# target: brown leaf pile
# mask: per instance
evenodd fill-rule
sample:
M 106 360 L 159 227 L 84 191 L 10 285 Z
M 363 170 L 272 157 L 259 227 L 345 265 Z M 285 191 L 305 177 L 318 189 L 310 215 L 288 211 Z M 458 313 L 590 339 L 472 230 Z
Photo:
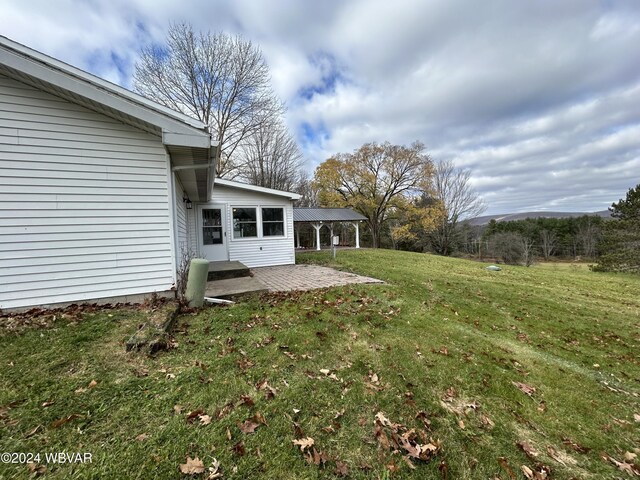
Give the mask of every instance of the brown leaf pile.
M 377 412 L 374 423 L 375 427 L 374 433 L 377 440 L 383 450 L 389 450 L 393 452 L 402 454 L 410 467 L 414 469 L 413 461 L 420 461 L 427 462 L 434 458 L 439 452 L 441 448 L 440 442 L 429 438 L 424 430 L 418 429 L 410 429 L 401 424 L 391 422 L 382 412 Z

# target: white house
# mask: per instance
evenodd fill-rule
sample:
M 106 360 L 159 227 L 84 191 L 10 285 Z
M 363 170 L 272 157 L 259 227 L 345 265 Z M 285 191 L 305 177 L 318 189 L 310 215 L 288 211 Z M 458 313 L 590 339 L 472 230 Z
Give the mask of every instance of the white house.
M 250 267 L 295 263 L 292 203 L 299 195 L 214 178 L 218 149 L 203 123 L 155 103 L 125 89 L 0 36 L 0 309 L 124 297 L 130 301 L 134 296 L 175 289 L 177 260 L 184 249 L 212 260 L 238 260 Z
M 190 240 L 185 244 L 199 255 L 212 261 L 229 260 L 237 260 L 250 267 L 290 264 L 295 263 L 293 211 L 293 201 L 299 198 L 298 194 L 254 186 L 222 179 L 216 179 L 210 202 L 199 204 L 189 212 Z

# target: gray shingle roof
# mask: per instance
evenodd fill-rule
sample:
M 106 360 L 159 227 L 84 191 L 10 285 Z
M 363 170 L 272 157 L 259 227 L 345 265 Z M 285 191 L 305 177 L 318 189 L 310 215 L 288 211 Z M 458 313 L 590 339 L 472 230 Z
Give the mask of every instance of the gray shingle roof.
M 293 216 L 294 222 L 329 222 L 352 221 L 357 221 L 366 220 L 366 217 L 348 208 L 293 208 Z

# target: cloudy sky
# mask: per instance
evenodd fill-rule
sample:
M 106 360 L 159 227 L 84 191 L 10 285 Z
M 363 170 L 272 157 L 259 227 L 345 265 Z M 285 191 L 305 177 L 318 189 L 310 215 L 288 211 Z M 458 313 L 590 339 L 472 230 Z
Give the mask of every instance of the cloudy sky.
M 196 29 L 240 33 L 260 45 L 271 69 L 275 89 L 288 106 L 287 121 L 304 151 L 309 172 L 333 153 L 351 151 L 368 141 L 407 143 L 421 139 L 435 159 L 453 159 L 458 166 L 471 169 L 474 185 L 489 206 L 487 214 L 535 210 L 588 211 L 603 210 L 640 182 L 640 1 L 592 0 L 392 0 L 279 0 L 275 1 L 153 0 L 0 0 L 0 34 L 129 88 L 140 46 L 163 41 L 169 22 L 190 21 Z

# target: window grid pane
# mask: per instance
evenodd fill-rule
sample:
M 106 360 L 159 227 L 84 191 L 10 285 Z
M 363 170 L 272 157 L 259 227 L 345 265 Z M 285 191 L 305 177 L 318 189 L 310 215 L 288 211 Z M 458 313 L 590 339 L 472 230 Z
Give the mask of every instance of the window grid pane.
M 273 236 L 284 236 L 284 209 L 280 207 L 274 208 L 262 208 L 262 228 L 264 237 Z
M 233 220 L 234 238 L 246 238 L 257 237 L 257 208 L 233 208 Z
M 221 209 L 202 209 L 202 226 L 203 244 L 208 245 L 223 244 L 222 223 L 222 213 Z

